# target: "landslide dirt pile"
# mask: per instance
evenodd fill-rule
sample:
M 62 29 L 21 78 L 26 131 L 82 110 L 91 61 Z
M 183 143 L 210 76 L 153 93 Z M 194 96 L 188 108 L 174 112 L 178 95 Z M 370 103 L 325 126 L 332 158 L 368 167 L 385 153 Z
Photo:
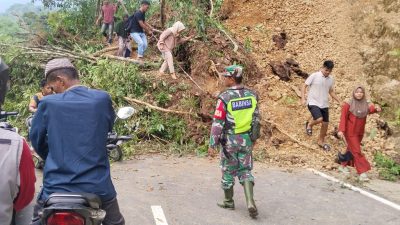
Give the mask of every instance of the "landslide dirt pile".
M 358 35 L 354 32 L 356 25 L 352 19 L 356 5 L 352 5 L 348 0 L 323 1 L 319 0 L 308 0 L 292 1 L 278 0 L 274 1 L 264 0 L 226 0 L 223 6 L 221 16 L 224 20 L 224 24 L 246 48 L 250 49 L 258 67 L 262 71 L 263 75 L 253 87 L 258 91 L 262 99 L 261 106 L 265 120 L 271 121 L 263 128 L 264 138 L 256 150 L 256 155 L 264 156 L 272 163 L 276 162 L 280 165 L 310 166 L 331 169 L 336 167 L 334 160 L 337 150 L 345 147 L 331 134 L 326 141 L 334 146 L 331 152 L 325 153 L 316 145 L 317 135 L 319 131 L 316 127 L 312 138 L 306 137 L 304 130 L 304 123 L 309 116 L 306 107 L 300 105 L 298 96 L 300 87 L 304 82 L 304 78 L 295 73 L 286 63 L 294 61 L 299 64 L 297 69 L 309 74 L 318 70 L 325 59 L 335 60 L 336 66 L 334 72 L 336 91 L 339 97 L 344 100 L 350 96 L 351 91 L 356 84 L 364 85 L 370 90 L 363 68 L 363 59 L 360 55 L 358 47 L 359 43 Z M 371 115 L 368 120 L 366 136 L 364 140 L 364 148 L 367 156 L 371 162 L 375 151 L 392 151 L 392 146 L 383 138 L 384 132 L 377 129 L 376 121 L 380 115 Z M 331 121 L 329 133 L 333 133 L 334 127 L 338 125 L 340 113 L 340 107 L 337 103 L 331 102 Z M 273 69 L 274 65 L 278 65 L 283 73 L 291 73 L 284 79 L 274 74 Z

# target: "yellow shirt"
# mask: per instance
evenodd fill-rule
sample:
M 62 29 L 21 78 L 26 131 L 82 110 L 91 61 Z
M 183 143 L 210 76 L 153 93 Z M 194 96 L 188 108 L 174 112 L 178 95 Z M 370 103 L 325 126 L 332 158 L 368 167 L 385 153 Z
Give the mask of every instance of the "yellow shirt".
M 36 97 L 40 100 L 39 101 L 44 97 L 42 93 L 40 92 L 38 93 L 37 93 L 31 98 L 30 103 L 29 105 L 34 107 L 37 108 L 37 103 L 35 99 L 35 96 L 38 96 Z

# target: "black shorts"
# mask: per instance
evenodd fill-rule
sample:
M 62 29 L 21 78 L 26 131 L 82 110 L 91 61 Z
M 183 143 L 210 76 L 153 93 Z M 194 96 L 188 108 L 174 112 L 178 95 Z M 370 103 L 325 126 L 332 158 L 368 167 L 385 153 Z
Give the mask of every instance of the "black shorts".
M 320 118 L 323 118 L 323 122 L 329 122 L 329 108 L 322 108 L 322 109 L 317 106 L 312 105 L 308 105 L 308 108 L 311 113 L 312 116 L 314 120 L 316 120 Z

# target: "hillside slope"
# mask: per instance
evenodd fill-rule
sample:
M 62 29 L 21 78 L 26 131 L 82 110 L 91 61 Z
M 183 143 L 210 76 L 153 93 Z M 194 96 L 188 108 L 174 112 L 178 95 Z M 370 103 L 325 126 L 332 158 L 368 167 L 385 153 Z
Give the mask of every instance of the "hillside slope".
M 302 70 L 310 74 L 318 70 L 325 59 L 335 60 L 336 66 L 333 75 L 335 79 L 336 92 L 343 101 L 348 98 L 355 85 L 362 84 L 369 90 L 366 77 L 363 71 L 363 63 L 357 47 L 358 43 L 357 35 L 354 31 L 355 26 L 352 17 L 354 7 L 350 1 L 344 0 L 327 1 L 315 0 L 286 1 L 282 0 L 273 1 L 265 0 L 239 0 L 235 1 L 225 1 L 222 11 L 226 19 L 224 23 L 235 36 L 245 46 L 251 49 L 253 57 L 257 60 L 257 64 L 265 76 L 253 87 L 260 92 L 262 99 L 262 109 L 265 119 L 273 122 L 282 131 L 288 135 L 283 135 L 279 132 L 275 132 L 269 142 L 265 140 L 258 149 L 258 154 L 266 154 L 271 162 L 279 162 L 279 164 L 293 164 L 303 166 L 314 166 L 332 169 L 337 167 L 333 160 L 338 149 L 345 147 L 331 135 L 326 141 L 333 145 L 333 150 L 329 153 L 325 153 L 316 146 L 318 130 L 316 129 L 312 138 L 307 137 L 304 132 L 304 123 L 309 116 L 308 110 L 299 104 L 299 98 L 296 93 L 304 81 L 304 79 L 294 74 L 289 82 L 283 81 L 273 74 L 269 63 L 286 60 L 290 58 L 296 60 L 300 65 Z M 376 128 L 376 120 L 380 115 L 371 115 L 368 120 L 367 130 L 372 132 L 364 139 L 366 154 L 371 161 L 374 151 L 387 148 L 386 143 L 381 134 Z M 340 106 L 331 100 L 331 124 L 328 132 L 331 133 L 338 123 L 340 114 Z M 285 48 L 279 49 L 272 40 L 273 35 L 278 34 L 286 32 L 288 42 Z M 300 141 L 300 145 L 287 136 Z M 301 145 L 311 145 L 309 149 Z M 268 144 L 276 147 L 266 148 Z

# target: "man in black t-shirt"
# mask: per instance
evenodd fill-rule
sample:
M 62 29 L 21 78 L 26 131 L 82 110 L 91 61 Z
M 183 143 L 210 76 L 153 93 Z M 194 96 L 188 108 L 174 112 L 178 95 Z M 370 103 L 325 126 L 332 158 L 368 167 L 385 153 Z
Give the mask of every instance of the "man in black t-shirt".
M 146 33 L 152 33 L 155 29 L 147 23 L 146 24 L 145 18 L 145 14 L 150 6 L 150 2 L 148 1 L 142 1 L 141 4 L 140 9 L 133 14 L 129 19 L 130 23 L 127 29 L 129 32 L 133 40 L 137 43 L 138 47 L 138 52 L 137 56 L 139 61 L 142 61 L 144 54 L 144 53 L 147 48 L 147 40 Z

